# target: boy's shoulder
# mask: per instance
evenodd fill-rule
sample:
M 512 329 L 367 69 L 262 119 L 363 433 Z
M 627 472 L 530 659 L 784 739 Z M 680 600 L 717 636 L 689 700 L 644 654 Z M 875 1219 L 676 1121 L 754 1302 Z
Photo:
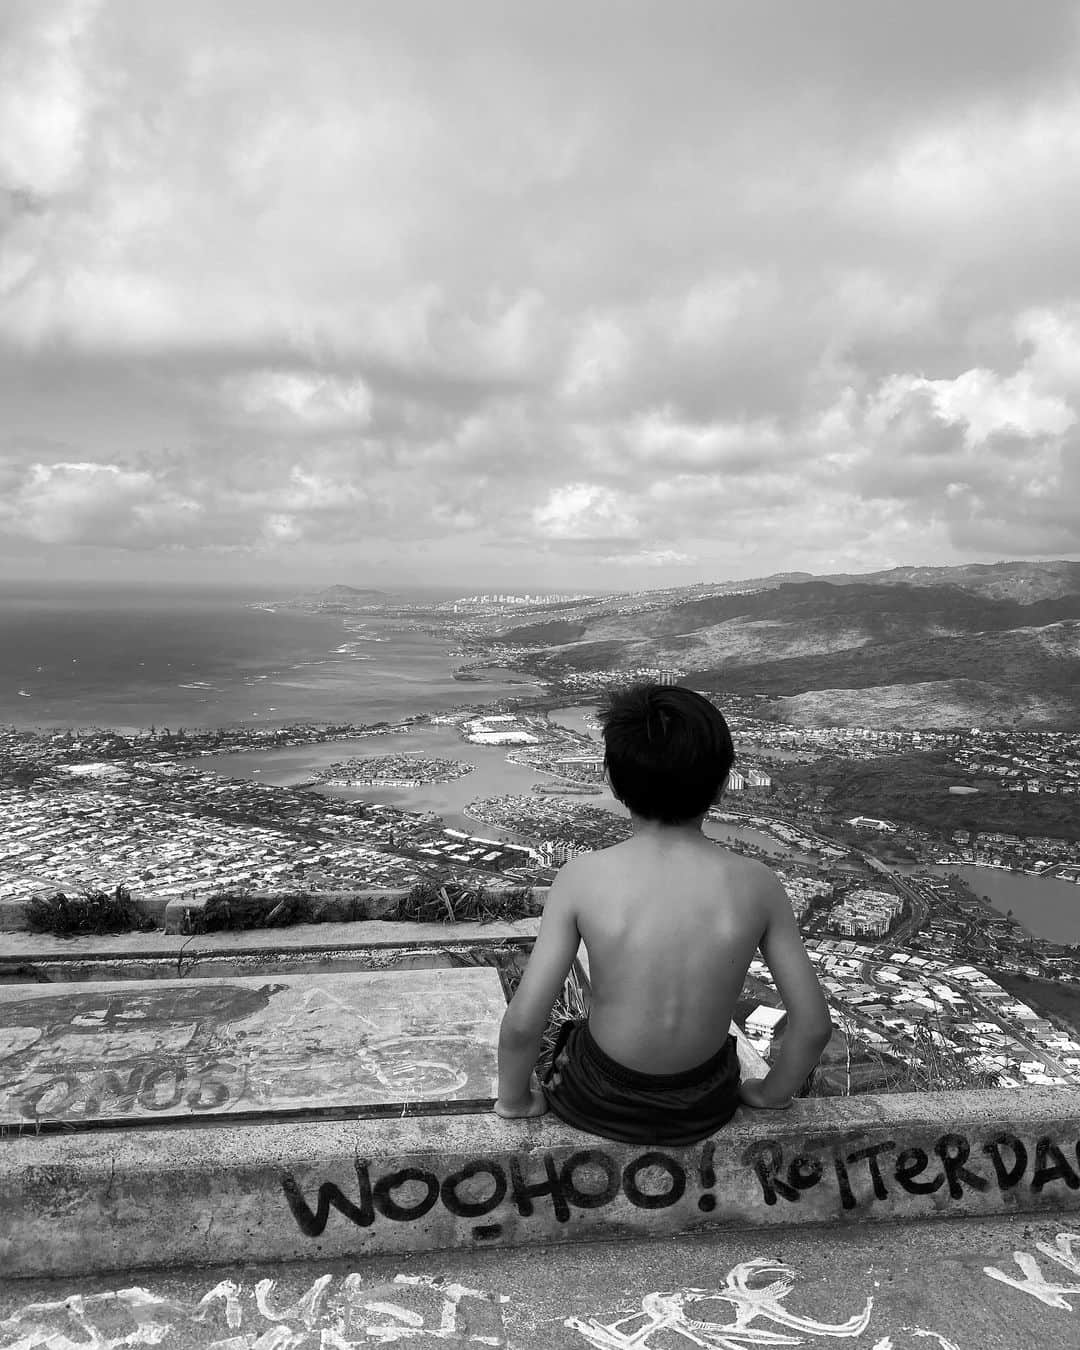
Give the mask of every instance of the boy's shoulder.
M 621 844 L 577 854 L 559 867 L 558 876 L 562 883 L 573 882 L 585 877 L 593 876 L 619 866 L 621 858 L 621 851 L 624 845 Z
M 579 874 L 588 874 L 626 866 L 634 851 L 634 838 L 629 838 L 611 845 L 577 854 L 566 862 L 560 873 L 573 872 Z
M 589 895 L 604 878 L 611 878 L 626 870 L 628 863 L 625 853 L 625 842 L 611 846 L 575 855 L 560 867 L 557 876 L 557 886 L 560 891 L 582 897 Z
M 773 869 L 766 864 L 725 849 L 718 848 L 714 851 L 717 883 L 737 888 L 739 892 L 759 898 L 763 904 L 771 899 L 784 894 L 782 882 Z M 633 840 L 627 840 L 609 847 L 576 855 L 559 870 L 560 889 L 581 888 L 587 889 L 599 878 L 621 874 L 635 867 L 635 855 L 631 847 Z

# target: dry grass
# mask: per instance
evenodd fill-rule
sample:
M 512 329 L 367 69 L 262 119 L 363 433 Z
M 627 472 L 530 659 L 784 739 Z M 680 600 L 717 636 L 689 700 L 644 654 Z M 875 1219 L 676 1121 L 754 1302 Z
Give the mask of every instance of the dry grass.
M 912 1047 L 907 1058 L 859 1044 L 859 1025 L 834 1008 L 834 1022 L 844 1041 L 844 1060 L 819 1066 L 810 1077 L 808 1096 L 850 1096 L 876 1092 L 899 1093 L 922 1093 L 951 1090 L 965 1090 L 997 1087 L 999 1078 L 994 1073 L 973 1067 L 963 1051 L 951 1047 L 939 1017 L 929 1018 L 915 1027 Z
M 556 998 L 543 1033 L 537 1064 L 537 1074 L 542 1080 L 549 1068 L 556 1041 L 563 1022 L 570 1019 L 577 1020 L 588 1016 L 588 999 L 577 973 L 576 968 L 572 968 L 565 982 L 562 994 Z
M 893 1092 L 927 1092 L 998 1087 L 998 1075 L 989 1071 L 973 1068 L 963 1052 L 940 1044 L 934 1037 L 937 1028 L 928 1023 L 916 1027 L 914 1034 L 914 1051 L 912 1059 L 905 1063 L 894 1061 L 890 1064 L 886 1057 L 879 1057 L 887 1086 L 885 1090 Z
M 241 890 L 233 892 L 222 892 L 211 895 L 202 909 L 188 911 L 186 931 L 195 934 L 222 931 L 244 931 L 261 928 L 290 926 L 297 923 L 314 921 L 310 911 L 311 895 L 304 893 L 292 893 L 270 899 Z
M 272 897 L 240 888 L 213 894 L 202 909 L 190 912 L 188 932 L 197 933 L 226 930 L 237 931 L 309 923 L 362 921 L 372 916 L 365 901 L 336 895 L 323 896 L 313 891 L 299 891 Z M 477 923 L 515 920 L 534 916 L 538 911 L 529 886 L 515 888 L 478 886 L 440 878 L 419 880 L 393 908 L 377 915 L 384 920 L 425 923 Z
M 513 921 L 535 915 L 537 910 L 529 887 L 507 888 L 491 888 L 452 881 L 426 880 L 417 883 L 395 909 L 386 915 L 387 919 L 433 923 Z

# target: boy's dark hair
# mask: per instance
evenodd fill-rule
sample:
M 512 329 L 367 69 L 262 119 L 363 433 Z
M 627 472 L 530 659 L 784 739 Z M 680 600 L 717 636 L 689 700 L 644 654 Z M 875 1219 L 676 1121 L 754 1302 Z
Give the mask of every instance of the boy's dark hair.
M 682 687 L 642 683 L 612 692 L 600 714 L 606 748 L 605 766 L 614 795 L 638 817 L 676 825 L 704 814 L 715 800 L 728 775 L 735 757 L 730 731 L 720 711 L 702 695 Z

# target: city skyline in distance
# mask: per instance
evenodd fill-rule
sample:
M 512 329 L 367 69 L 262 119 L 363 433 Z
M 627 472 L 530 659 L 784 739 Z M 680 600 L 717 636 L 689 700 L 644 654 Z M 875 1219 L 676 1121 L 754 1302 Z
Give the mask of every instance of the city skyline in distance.
M 10 9 L 0 45 L 0 399 L 0 573 L 4 578 L 280 586 L 460 584 L 463 588 L 622 591 L 795 571 L 861 573 L 897 566 L 1080 556 L 1080 269 L 1071 229 L 1079 186 L 1076 6 L 1045 0 L 1037 21 L 1007 3 L 848 5 L 825 0 L 803 17 L 780 5 L 608 3 L 526 6 L 271 0 L 158 12 L 133 3 L 46 0 Z

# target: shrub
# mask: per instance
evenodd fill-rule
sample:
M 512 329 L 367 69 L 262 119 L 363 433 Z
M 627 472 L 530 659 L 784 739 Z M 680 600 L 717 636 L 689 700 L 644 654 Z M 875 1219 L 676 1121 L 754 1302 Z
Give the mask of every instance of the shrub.
M 384 916 L 388 919 L 424 922 L 452 922 L 467 921 L 478 922 L 511 921 L 534 916 L 537 912 L 529 887 L 491 889 L 459 882 L 431 879 L 416 883 L 394 909 Z
M 48 897 L 34 896 L 27 905 L 27 920 L 32 931 L 48 932 L 60 937 L 151 930 L 157 927 L 156 922 L 143 914 L 135 904 L 126 888 L 118 885 L 113 892 L 89 891 L 78 897 L 69 897 L 62 891 Z

